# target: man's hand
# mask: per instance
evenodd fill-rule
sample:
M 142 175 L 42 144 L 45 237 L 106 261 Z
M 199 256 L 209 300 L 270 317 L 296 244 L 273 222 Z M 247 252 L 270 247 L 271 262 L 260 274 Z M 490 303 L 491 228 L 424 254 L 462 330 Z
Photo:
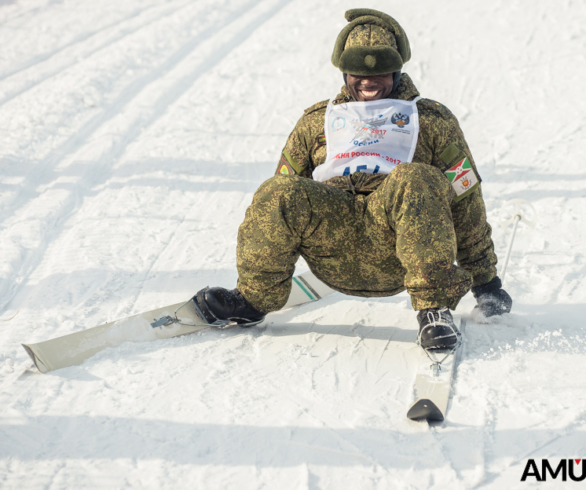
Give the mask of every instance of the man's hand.
M 472 287 L 472 292 L 477 301 L 477 305 L 474 309 L 479 311 L 486 318 L 510 312 L 512 305 L 512 299 L 508 293 L 502 288 L 502 283 L 499 277 L 495 277 L 493 280 L 483 285 Z

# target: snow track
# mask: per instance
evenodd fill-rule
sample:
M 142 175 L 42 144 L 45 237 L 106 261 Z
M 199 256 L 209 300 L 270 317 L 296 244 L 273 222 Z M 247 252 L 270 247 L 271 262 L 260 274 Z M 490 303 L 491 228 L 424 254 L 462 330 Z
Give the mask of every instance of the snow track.
M 28 61 L 21 66 L 5 73 L 0 74 L 0 82 L 11 77 L 10 84 L 4 82 L 4 87 L 12 85 L 16 86 L 13 91 L 4 91 L 4 95 L 0 102 L 0 106 L 34 87 L 78 64 L 99 51 L 110 47 L 124 38 L 133 34 L 141 29 L 145 29 L 154 22 L 158 22 L 163 18 L 179 13 L 187 7 L 192 6 L 192 2 L 187 2 L 182 5 L 163 9 L 146 8 L 133 11 L 127 16 L 93 32 L 85 33 L 67 44 L 47 53 L 38 56 Z M 16 77 L 17 73 L 21 77 Z
M 174 51 L 165 61 L 131 83 L 110 103 L 82 126 L 55 150 L 48 154 L 22 182 L 21 192 L 3 206 L 3 217 L 16 214 L 13 222 L 21 219 L 16 210 L 22 210 L 26 213 L 34 213 L 37 208 L 41 208 L 44 230 L 39 230 L 38 245 L 32 254 L 23 261 L 19 254 L 17 260 L 23 264 L 24 273 L 13 269 L 10 283 L 16 277 L 18 282 L 26 281 L 29 272 L 37 267 L 39 259 L 44 255 L 45 247 L 53 241 L 47 234 L 47 218 L 54 223 L 64 220 L 76 211 L 80 198 L 78 191 L 86 192 L 90 186 L 98 186 L 112 175 L 111 169 L 118 161 L 141 132 L 146 130 L 159 119 L 172 104 L 205 73 L 219 62 L 260 25 L 282 8 L 289 1 L 280 1 L 267 10 L 262 8 L 259 15 L 254 11 L 252 20 L 225 40 L 226 30 L 230 31 L 233 23 L 245 21 L 248 13 L 257 2 L 250 2 L 233 12 L 220 22 L 215 22 Z M 47 217 L 46 196 L 52 191 L 43 189 L 42 183 L 47 181 L 46 171 L 54 173 L 57 179 L 73 167 L 79 167 L 74 172 L 77 178 L 75 188 L 65 194 L 57 191 L 58 207 Z M 193 56 L 193 52 L 203 42 L 210 46 L 220 45 L 205 52 L 209 56 Z M 100 161 L 100 168 L 83 164 L 84 158 L 89 153 Z M 186 73 L 184 68 L 174 72 L 178 64 L 191 56 L 188 66 L 196 65 Z M 99 141 L 103 151 L 95 155 L 95 141 L 103 138 L 110 141 Z M 30 189 L 38 189 L 40 184 L 43 191 L 31 194 Z M 6 299 L 10 299 L 8 291 L 0 289 Z M 12 238 L 9 233 L 2 239 L 10 242 Z M 6 219 L 6 226 L 10 228 L 11 220 Z M 120 124 L 119 119 L 124 119 L 124 124 Z
M 420 350 L 414 345 L 416 322 L 406 294 L 374 300 L 333 295 L 315 304 L 270 315 L 263 325 L 247 330 L 213 331 L 157 342 L 129 344 L 100 353 L 79 367 L 36 375 L 19 343 L 40 341 L 187 298 L 205 285 L 234 286 L 236 232 L 256 188 L 273 174 L 282 146 L 304 108 L 338 93 L 342 77 L 328 62 L 335 37 L 344 24 L 343 12 L 355 3 L 320 4 L 306 0 L 100 1 L 0 0 L 0 339 L 0 489 L 8 488 L 438 488 L 525 488 L 519 480 L 528 459 L 586 457 L 586 385 L 579 374 L 586 369 L 585 284 L 586 174 L 583 168 L 586 103 L 578 91 L 585 73 L 586 9 L 579 3 L 561 0 L 554 9 L 543 0 L 473 4 L 459 0 L 440 6 L 430 1 L 384 7 L 403 24 L 412 42 L 413 60 L 405 67 L 424 96 L 443 102 L 458 116 L 478 165 L 497 250 L 502 254 L 508 238 L 496 223 L 503 200 L 521 198 L 531 201 L 539 214 L 534 233 L 517 239 L 505 285 L 514 298 L 514 313 L 489 326 L 468 322 L 465 344 L 447 420 L 441 425 L 414 424 L 405 417 Z M 467 315 L 475 301 L 467 295 L 457 311 Z

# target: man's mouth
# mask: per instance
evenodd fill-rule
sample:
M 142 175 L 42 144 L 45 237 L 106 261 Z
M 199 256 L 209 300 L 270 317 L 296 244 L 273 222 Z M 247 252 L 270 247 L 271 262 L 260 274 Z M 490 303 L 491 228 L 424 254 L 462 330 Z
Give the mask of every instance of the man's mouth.
M 380 91 L 381 90 L 367 90 L 361 89 L 360 92 L 362 96 L 366 99 L 372 99 L 379 95 Z

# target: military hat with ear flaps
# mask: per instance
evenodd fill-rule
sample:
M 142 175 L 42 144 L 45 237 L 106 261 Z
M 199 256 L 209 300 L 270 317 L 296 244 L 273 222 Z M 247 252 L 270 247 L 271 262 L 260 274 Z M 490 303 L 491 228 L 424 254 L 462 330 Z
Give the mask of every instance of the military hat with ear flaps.
M 409 41 L 404 31 L 397 21 L 388 15 L 373 9 L 352 9 L 345 12 L 345 18 L 349 23 L 340 33 L 337 38 L 332 56 L 332 63 L 344 73 L 365 76 L 398 72 L 411 56 Z

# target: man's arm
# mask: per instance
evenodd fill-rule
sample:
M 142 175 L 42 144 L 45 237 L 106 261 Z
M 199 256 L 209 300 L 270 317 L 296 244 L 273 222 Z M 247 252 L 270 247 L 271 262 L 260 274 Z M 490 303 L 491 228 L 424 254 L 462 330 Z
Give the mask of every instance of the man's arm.
M 487 221 L 484 201 L 482 195 L 479 176 L 472 155 L 456 118 L 446 107 L 428 99 L 422 105 L 420 142 L 413 161 L 428 161 L 445 173 L 463 159 L 467 158 L 478 182 L 467 192 L 458 196 L 455 191 L 451 208 L 453 222 L 457 238 L 457 264 L 473 275 L 473 286 L 485 284 L 496 277 L 496 267 L 497 260 L 491 235 L 491 228 Z
M 494 244 L 491 237 L 492 230 L 490 225 L 487 221 L 486 211 L 481 189 L 480 180 L 472 155 L 457 120 L 454 116 L 450 123 L 450 130 L 444 143 L 445 148 L 440 155 L 440 159 L 448 169 L 465 157 L 469 161 L 478 181 L 475 189 L 459 198 L 456 195 L 451 207 L 454 226 L 457 238 L 457 263 L 473 275 L 473 286 L 485 284 L 493 279 L 497 274 L 496 269 L 497 257 L 494 251 Z
M 326 142 L 324 134 L 324 125 L 325 113 L 328 102 L 328 100 L 318 103 L 305 110 L 304 115 L 300 118 L 291 134 L 290 134 L 282 153 L 277 169 L 276 174 L 293 174 L 312 179 L 312 173 L 315 167 L 325 161 L 326 151 Z
M 460 266 L 472 274 L 473 278 L 473 286 L 483 285 L 492 280 L 497 274 L 496 269 L 497 257 L 494 251 L 494 246 L 491 236 L 491 227 L 487 221 L 485 208 L 480 185 L 473 193 L 452 205 L 452 216 L 457 238 L 457 261 Z
M 307 131 L 302 117 L 299 121 L 294 129 L 289 136 L 281 154 L 281 157 L 275 174 L 294 175 L 298 175 L 308 178 L 312 178 L 313 166 L 311 162 L 311 148 L 308 144 Z

